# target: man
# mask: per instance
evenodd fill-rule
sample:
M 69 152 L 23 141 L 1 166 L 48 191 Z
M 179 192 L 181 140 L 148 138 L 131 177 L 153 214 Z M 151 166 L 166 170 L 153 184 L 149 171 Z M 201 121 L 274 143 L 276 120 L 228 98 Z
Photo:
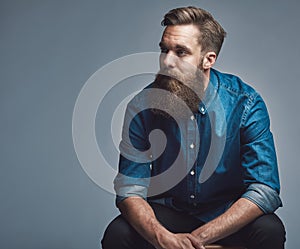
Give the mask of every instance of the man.
M 121 213 L 107 228 L 102 243 L 103 249 L 122 248 L 131 248 L 204 249 L 204 246 L 215 242 L 226 245 L 240 245 L 252 249 L 284 249 L 285 235 L 283 224 L 273 212 L 282 205 L 279 195 L 279 181 L 275 150 L 266 107 L 260 95 L 235 76 L 221 73 L 212 68 L 220 51 L 226 33 L 217 21 L 206 11 L 195 7 L 186 7 L 171 10 L 165 16 L 161 24 L 165 26 L 161 41 L 160 71 L 154 82 L 142 91 L 129 103 L 126 112 L 120 149 L 119 173 L 114 182 L 117 195 L 117 205 Z

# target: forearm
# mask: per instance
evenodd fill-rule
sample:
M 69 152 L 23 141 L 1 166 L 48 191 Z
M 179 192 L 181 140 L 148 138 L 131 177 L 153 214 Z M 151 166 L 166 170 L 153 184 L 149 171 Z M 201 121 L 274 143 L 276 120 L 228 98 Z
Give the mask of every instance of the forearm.
M 124 218 L 134 227 L 137 232 L 143 236 L 146 240 L 157 248 L 159 243 L 159 238 L 162 234 L 166 234 L 171 233 L 161 225 L 156 218 L 152 208 L 145 200 L 139 197 L 129 197 L 123 201 L 118 204 L 118 206 Z
M 198 237 L 202 242 L 205 245 L 209 244 L 228 236 L 236 232 L 243 227 L 264 213 L 261 210 L 257 205 L 250 201 L 244 198 L 240 198 L 223 214 L 213 220 L 193 231 L 192 234 Z
M 202 244 L 200 240 L 193 235 L 188 233 L 182 233 L 176 234 L 172 233 L 162 226 L 156 218 L 154 213 L 150 205 L 143 199 L 139 197 L 129 197 L 118 204 L 119 208 L 122 214 L 125 218 L 135 229 L 135 230 L 157 249 L 205 249 Z

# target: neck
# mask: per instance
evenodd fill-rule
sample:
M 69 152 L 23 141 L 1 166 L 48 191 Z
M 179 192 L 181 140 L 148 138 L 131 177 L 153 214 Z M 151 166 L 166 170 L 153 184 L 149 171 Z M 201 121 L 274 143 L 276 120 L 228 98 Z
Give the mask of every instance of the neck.
M 203 72 L 205 77 L 203 84 L 204 82 L 204 92 L 207 88 L 209 83 L 210 77 L 210 67 L 209 69 L 205 69 Z

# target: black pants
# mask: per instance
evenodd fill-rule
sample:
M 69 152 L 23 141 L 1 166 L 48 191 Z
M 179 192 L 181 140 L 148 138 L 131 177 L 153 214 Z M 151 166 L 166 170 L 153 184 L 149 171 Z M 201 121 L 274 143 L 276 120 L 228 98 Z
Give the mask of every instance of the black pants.
M 247 247 L 247 249 L 283 249 L 285 240 L 285 229 L 280 219 L 274 214 L 268 214 L 260 217 L 236 233 L 215 243 L 226 245 L 239 245 Z M 127 222 L 124 218 L 120 215 L 111 222 L 107 228 L 101 241 L 103 249 L 153 249 L 155 248 L 142 238 Z M 170 231 L 175 233 L 190 232 L 204 224 L 204 223 L 193 217 L 173 210 L 157 204 L 151 204 L 157 218 L 163 226 L 164 225 Z

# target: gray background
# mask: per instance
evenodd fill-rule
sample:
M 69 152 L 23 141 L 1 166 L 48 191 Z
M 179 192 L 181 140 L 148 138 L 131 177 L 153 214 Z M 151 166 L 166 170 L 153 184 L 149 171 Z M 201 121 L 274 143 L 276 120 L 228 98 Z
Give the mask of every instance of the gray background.
M 206 9 L 211 12 L 227 31 L 228 35 L 216 67 L 220 70 L 236 74 L 253 86 L 262 94 L 268 106 L 278 153 L 282 187 L 281 195 L 285 206 L 277 212 L 284 221 L 287 231 L 287 249 L 298 249 L 299 241 L 298 235 L 300 219 L 297 213 L 299 201 L 299 164 L 296 158 L 299 153 L 299 136 L 298 99 L 300 71 L 299 66 L 299 1 L 250 0 L 246 1 L 235 0 L 217 1 L 142 0 L 70 1 L 30 1 L 0 0 L 0 113 L 1 117 L 0 130 L 1 145 L 0 212 L 0 249 L 16 248 L 31 249 L 40 248 L 79 248 L 94 249 L 99 248 L 99 240 L 107 224 L 118 212 L 114 205 L 114 196 L 93 183 L 83 171 L 75 154 L 72 141 L 72 113 L 76 99 L 85 82 L 96 70 L 115 59 L 136 52 L 158 51 L 158 43 L 162 30 L 160 22 L 164 13 L 171 8 L 184 5 L 195 5 Z

